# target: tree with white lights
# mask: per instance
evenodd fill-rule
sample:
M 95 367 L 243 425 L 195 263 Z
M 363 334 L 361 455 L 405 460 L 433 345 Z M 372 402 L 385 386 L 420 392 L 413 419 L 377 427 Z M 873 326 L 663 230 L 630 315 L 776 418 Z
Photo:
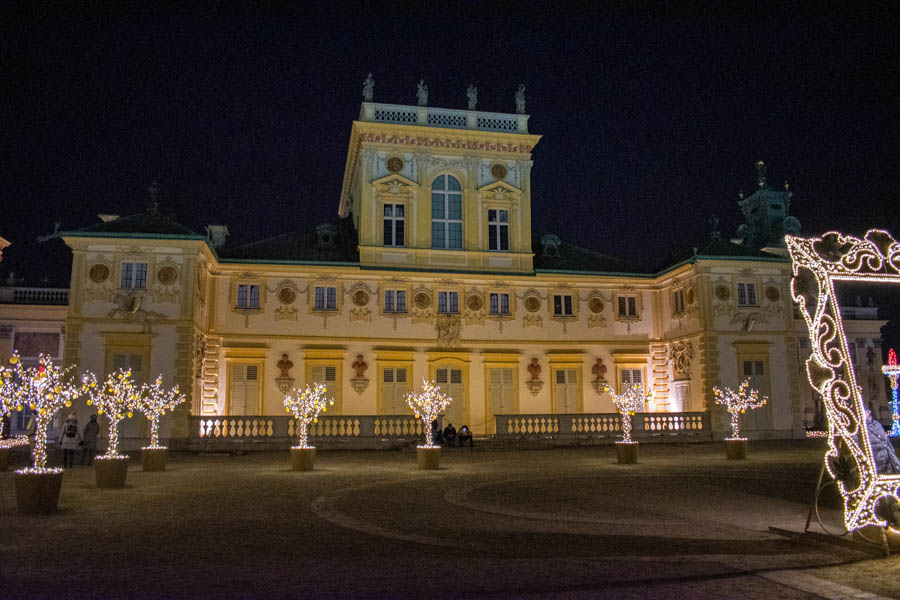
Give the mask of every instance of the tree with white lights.
M 737 390 L 730 388 L 721 389 L 717 387 L 713 387 L 715 403 L 724 405 L 731 416 L 732 436 L 729 440 L 736 440 L 745 439 L 739 437 L 739 425 L 740 415 L 747 411 L 759 408 L 767 403 L 767 396 L 760 397 L 758 391 L 750 388 L 750 381 L 748 377 L 742 382 Z
M 140 397 L 139 390 L 132 380 L 132 373 L 130 369 L 126 370 L 121 369 L 109 374 L 104 383 L 98 383 L 94 374 L 88 373 L 83 377 L 84 384 L 90 397 L 86 404 L 96 406 L 100 415 L 106 413 L 109 424 L 107 453 L 100 458 L 125 458 L 118 454 L 118 426 L 121 420 L 132 417 L 133 411 L 140 406 Z
M 0 440 L 2 440 L 4 433 L 5 417 L 10 414 L 15 410 L 16 402 L 14 396 L 14 386 L 12 382 L 13 376 L 13 370 L 0 364 Z
M 10 408 L 21 412 L 26 406 L 33 411 L 34 427 L 34 436 L 32 442 L 32 467 L 25 472 L 39 472 L 58 471 L 46 467 L 47 457 L 46 452 L 47 434 L 50 422 L 58 410 L 72 406 L 72 402 L 83 393 L 83 389 L 74 383 L 73 378 L 67 374 L 75 367 L 61 369 L 53 363 L 51 357 L 43 354 L 39 355 L 37 366 L 25 367 L 16 352 L 8 359 L 12 367 L 4 373 L 4 396 L 9 395 Z
M 177 385 L 171 388 L 164 388 L 162 384 L 162 378 L 160 374 L 152 385 L 143 384 L 140 393 L 137 407 L 150 421 L 150 443 L 147 449 L 159 449 L 164 447 L 159 445 L 159 425 L 160 417 L 171 411 L 186 399 L 185 395 L 180 393 Z
M 440 392 L 440 388 L 434 383 L 423 378 L 422 393 L 408 392 L 404 397 L 416 417 L 422 420 L 427 442 L 421 447 L 432 448 L 439 447 L 434 445 L 433 438 L 432 424 L 451 402 L 452 398 Z
M 308 443 L 308 428 L 310 424 L 317 422 L 319 413 L 327 411 L 327 405 L 333 405 L 335 400 L 325 397 L 327 389 L 324 385 L 316 383 L 312 385 L 306 385 L 304 389 L 296 388 L 284 396 L 284 404 L 287 412 L 292 412 L 299 425 L 299 443 L 295 448 L 305 449 L 310 447 Z
M 648 393 L 645 395 L 641 384 L 625 384 L 621 393 L 617 393 L 611 388 L 607 388 L 615 406 L 620 414 L 622 419 L 622 424 L 623 436 L 622 443 L 634 443 L 631 436 L 632 430 L 631 416 L 637 412 L 642 410 L 652 394 Z

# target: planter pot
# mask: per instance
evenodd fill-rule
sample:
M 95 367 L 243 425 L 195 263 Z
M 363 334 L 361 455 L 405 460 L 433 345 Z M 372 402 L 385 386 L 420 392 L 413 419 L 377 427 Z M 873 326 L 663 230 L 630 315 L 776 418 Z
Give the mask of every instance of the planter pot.
M 46 514 L 55 512 L 57 508 L 63 475 L 62 470 L 49 470 L 44 472 L 37 472 L 19 471 L 15 473 L 15 481 L 17 505 L 19 512 L 27 514 Z
M 724 439 L 727 460 L 742 460 L 746 459 L 748 443 L 748 439 Z
M 10 458 L 10 448 L 0 448 L 0 471 L 4 471 L 8 470 L 9 466 Z
M 113 458 L 97 457 L 94 462 L 94 467 L 97 485 L 99 488 L 112 489 L 117 489 L 124 488 L 127 475 L 129 457 Z
M 853 532 L 853 537 L 858 540 L 862 540 L 882 547 L 886 540 L 889 549 L 894 552 L 900 549 L 900 535 L 887 531 L 880 527 L 873 525 L 869 525 Z
M 439 469 L 441 451 L 441 447 L 417 447 L 417 462 L 419 470 L 435 470 Z
M 624 442 L 616 442 L 616 451 L 619 464 L 634 464 L 638 462 L 639 443 L 637 442 L 628 443 Z
M 292 471 L 311 471 L 314 467 L 316 448 L 312 447 L 306 448 L 301 448 L 291 447 L 291 465 Z
M 154 472 L 165 471 L 167 462 L 168 452 L 168 448 L 142 448 L 141 453 L 141 465 L 143 471 Z

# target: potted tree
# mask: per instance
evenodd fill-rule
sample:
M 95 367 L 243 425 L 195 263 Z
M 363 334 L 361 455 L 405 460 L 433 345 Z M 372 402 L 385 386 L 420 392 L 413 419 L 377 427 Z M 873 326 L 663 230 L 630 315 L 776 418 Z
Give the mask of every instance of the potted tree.
M 621 416 L 623 436 L 621 440 L 616 441 L 616 451 L 619 464 L 633 464 L 638 462 L 639 442 L 632 440 L 632 417 L 636 412 L 641 411 L 650 397 L 651 393 L 644 394 L 642 384 L 625 384 L 621 393 L 617 393 L 611 388 L 607 388 L 617 409 Z
M 304 389 L 296 388 L 284 396 L 284 404 L 287 412 L 292 413 L 298 422 L 298 445 L 291 447 L 291 463 L 293 471 L 306 471 L 313 470 L 316 448 L 308 445 L 308 428 L 310 423 L 317 422 L 319 413 L 327 411 L 327 404 L 333 405 L 334 401 L 325 397 L 326 388 L 323 384 L 306 385 Z
M 20 512 L 29 513 L 50 513 L 57 509 L 63 473 L 62 469 L 47 467 L 46 447 L 49 424 L 56 412 L 64 407 L 71 407 L 73 402 L 82 392 L 82 388 L 74 383 L 68 373 L 73 367 L 61 369 L 53 363 L 50 356 L 40 355 L 36 366 L 25 368 L 16 352 L 9 359 L 13 370 L 7 381 L 15 410 L 22 411 L 26 405 L 33 411 L 34 433 L 32 440 L 32 466 L 15 472 L 17 505 Z
M 9 468 L 10 445 L 3 437 L 7 432 L 4 431 L 5 419 L 14 409 L 15 404 L 14 395 L 14 385 L 12 384 L 13 370 L 8 368 L 4 365 L 0 365 L 0 471 L 5 471 Z
M 423 378 L 422 393 L 409 392 L 405 395 L 405 399 L 417 418 L 422 420 L 425 433 L 425 444 L 417 446 L 417 464 L 419 470 L 433 470 L 439 468 L 441 447 L 434 444 L 432 424 L 451 402 L 452 398 L 440 392 L 440 388 L 434 383 Z
M 171 411 L 179 404 L 185 400 L 185 395 L 179 393 L 179 389 L 177 385 L 171 388 L 164 388 L 162 384 L 162 377 L 160 374 L 152 385 L 144 384 L 140 391 L 138 408 L 150 421 L 150 441 L 149 445 L 141 449 L 141 463 L 143 471 L 165 471 L 168 453 L 168 448 L 159 444 L 159 425 L 160 417 Z
M 725 406 L 731 417 L 732 436 L 724 440 L 727 460 L 741 460 L 746 458 L 748 442 L 748 438 L 740 437 L 739 424 L 741 414 L 745 414 L 747 410 L 753 410 L 764 406 L 768 400 L 765 396 L 760 397 L 758 391 L 750 388 L 750 381 L 747 377 L 737 389 L 727 388 L 721 389 L 717 387 L 713 387 L 715 403 Z
M 101 488 L 123 488 L 127 477 L 128 457 L 118 453 L 118 424 L 125 418 L 133 417 L 133 410 L 137 408 L 139 401 L 139 392 L 132 380 L 131 370 L 119 370 L 109 374 L 104 383 L 98 383 L 93 373 L 85 375 L 84 383 L 90 397 L 87 403 L 97 407 L 99 415 L 106 414 L 108 421 L 108 442 L 106 454 L 96 457 L 94 465 L 97 486 Z

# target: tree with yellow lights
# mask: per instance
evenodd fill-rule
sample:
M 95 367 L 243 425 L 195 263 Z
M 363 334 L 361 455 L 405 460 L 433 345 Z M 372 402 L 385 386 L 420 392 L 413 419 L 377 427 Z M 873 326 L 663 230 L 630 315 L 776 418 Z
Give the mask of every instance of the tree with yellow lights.
M 750 381 L 748 377 L 740 385 L 737 390 L 730 388 L 721 389 L 717 387 L 713 387 L 715 402 L 725 406 L 731 417 L 732 435 L 728 440 L 739 440 L 746 439 L 739 436 L 739 425 L 740 415 L 749 410 L 760 408 L 767 403 L 767 396 L 760 397 L 758 391 L 750 388 Z
M 15 409 L 14 387 L 12 381 L 14 371 L 0 364 L 0 446 L 2 443 L 4 433 L 5 417 L 11 414 Z
M 83 393 L 83 389 L 74 383 L 73 378 L 68 375 L 72 368 L 62 369 L 54 364 L 50 356 L 40 354 L 37 366 L 25 367 L 16 352 L 8 359 L 12 367 L 4 372 L 4 396 L 8 396 L 11 410 L 22 411 L 26 406 L 33 411 L 34 427 L 34 436 L 32 442 L 32 467 L 22 471 L 37 473 L 59 470 L 46 468 L 47 457 L 46 453 L 47 435 L 50 422 L 58 410 L 72 406 L 72 402 Z
M 133 417 L 133 410 L 138 408 L 140 400 L 139 390 L 132 380 L 132 373 L 130 369 L 126 370 L 121 369 L 109 374 L 105 382 L 99 384 L 92 372 L 85 375 L 83 381 L 89 397 L 87 404 L 96 406 L 100 415 L 106 414 L 108 421 L 108 445 L 106 454 L 98 458 L 125 458 L 118 454 L 118 424 L 125 418 Z
M 432 424 L 451 402 L 452 398 L 440 392 L 440 388 L 433 381 L 428 381 L 423 378 L 422 393 L 409 392 L 403 396 L 417 418 L 422 420 L 426 438 L 425 448 L 435 448 L 433 437 Z
M 159 425 L 160 417 L 171 411 L 186 399 L 185 395 L 180 393 L 177 385 L 171 388 L 164 388 L 162 384 L 162 378 L 160 374 L 152 385 L 144 384 L 141 389 L 137 408 L 150 420 L 150 440 L 149 449 L 159 449 L 164 447 L 159 445 Z
M 631 417 L 637 412 L 642 410 L 653 393 L 648 393 L 645 395 L 641 384 L 625 384 L 621 393 L 616 393 L 612 388 L 607 387 L 614 404 L 621 416 L 622 422 L 623 438 L 620 442 L 628 444 L 634 443 L 631 436 L 632 430 L 632 424 Z
M 327 411 L 327 405 L 333 405 L 335 400 L 325 397 L 327 389 L 324 385 L 316 383 L 312 385 L 307 385 L 304 389 L 296 388 L 284 396 L 284 404 L 287 412 L 292 412 L 299 425 L 298 435 L 299 443 L 295 448 L 305 449 L 310 447 L 308 443 L 308 428 L 310 424 L 318 421 L 319 413 Z

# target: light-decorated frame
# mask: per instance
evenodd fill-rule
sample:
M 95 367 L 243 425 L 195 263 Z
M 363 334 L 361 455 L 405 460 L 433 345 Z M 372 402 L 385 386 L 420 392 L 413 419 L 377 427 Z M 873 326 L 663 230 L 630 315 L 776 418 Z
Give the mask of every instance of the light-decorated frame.
M 875 515 L 876 502 L 885 494 L 897 498 L 900 491 L 900 475 L 881 474 L 877 472 L 865 423 L 865 403 L 853 369 L 834 285 L 836 281 L 900 284 L 900 244 L 884 231 L 870 229 L 862 239 L 834 232 L 827 233 L 820 238 L 785 237 L 793 263 L 792 296 L 807 324 L 811 345 L 811 355 L 806 362 L 809 384 L 823 398 L 828 420 L 828 449 L 824 460 L 829 472 L 837 480 L 836 467 L 844 457 L 851 458 L 859 472 L 859 484 L 850 489 L 855 480 L 838 481 L 838 487 L 844 499 L 844 522 L 849 531 L 872 525 L 885 527 L 886 523 Z

